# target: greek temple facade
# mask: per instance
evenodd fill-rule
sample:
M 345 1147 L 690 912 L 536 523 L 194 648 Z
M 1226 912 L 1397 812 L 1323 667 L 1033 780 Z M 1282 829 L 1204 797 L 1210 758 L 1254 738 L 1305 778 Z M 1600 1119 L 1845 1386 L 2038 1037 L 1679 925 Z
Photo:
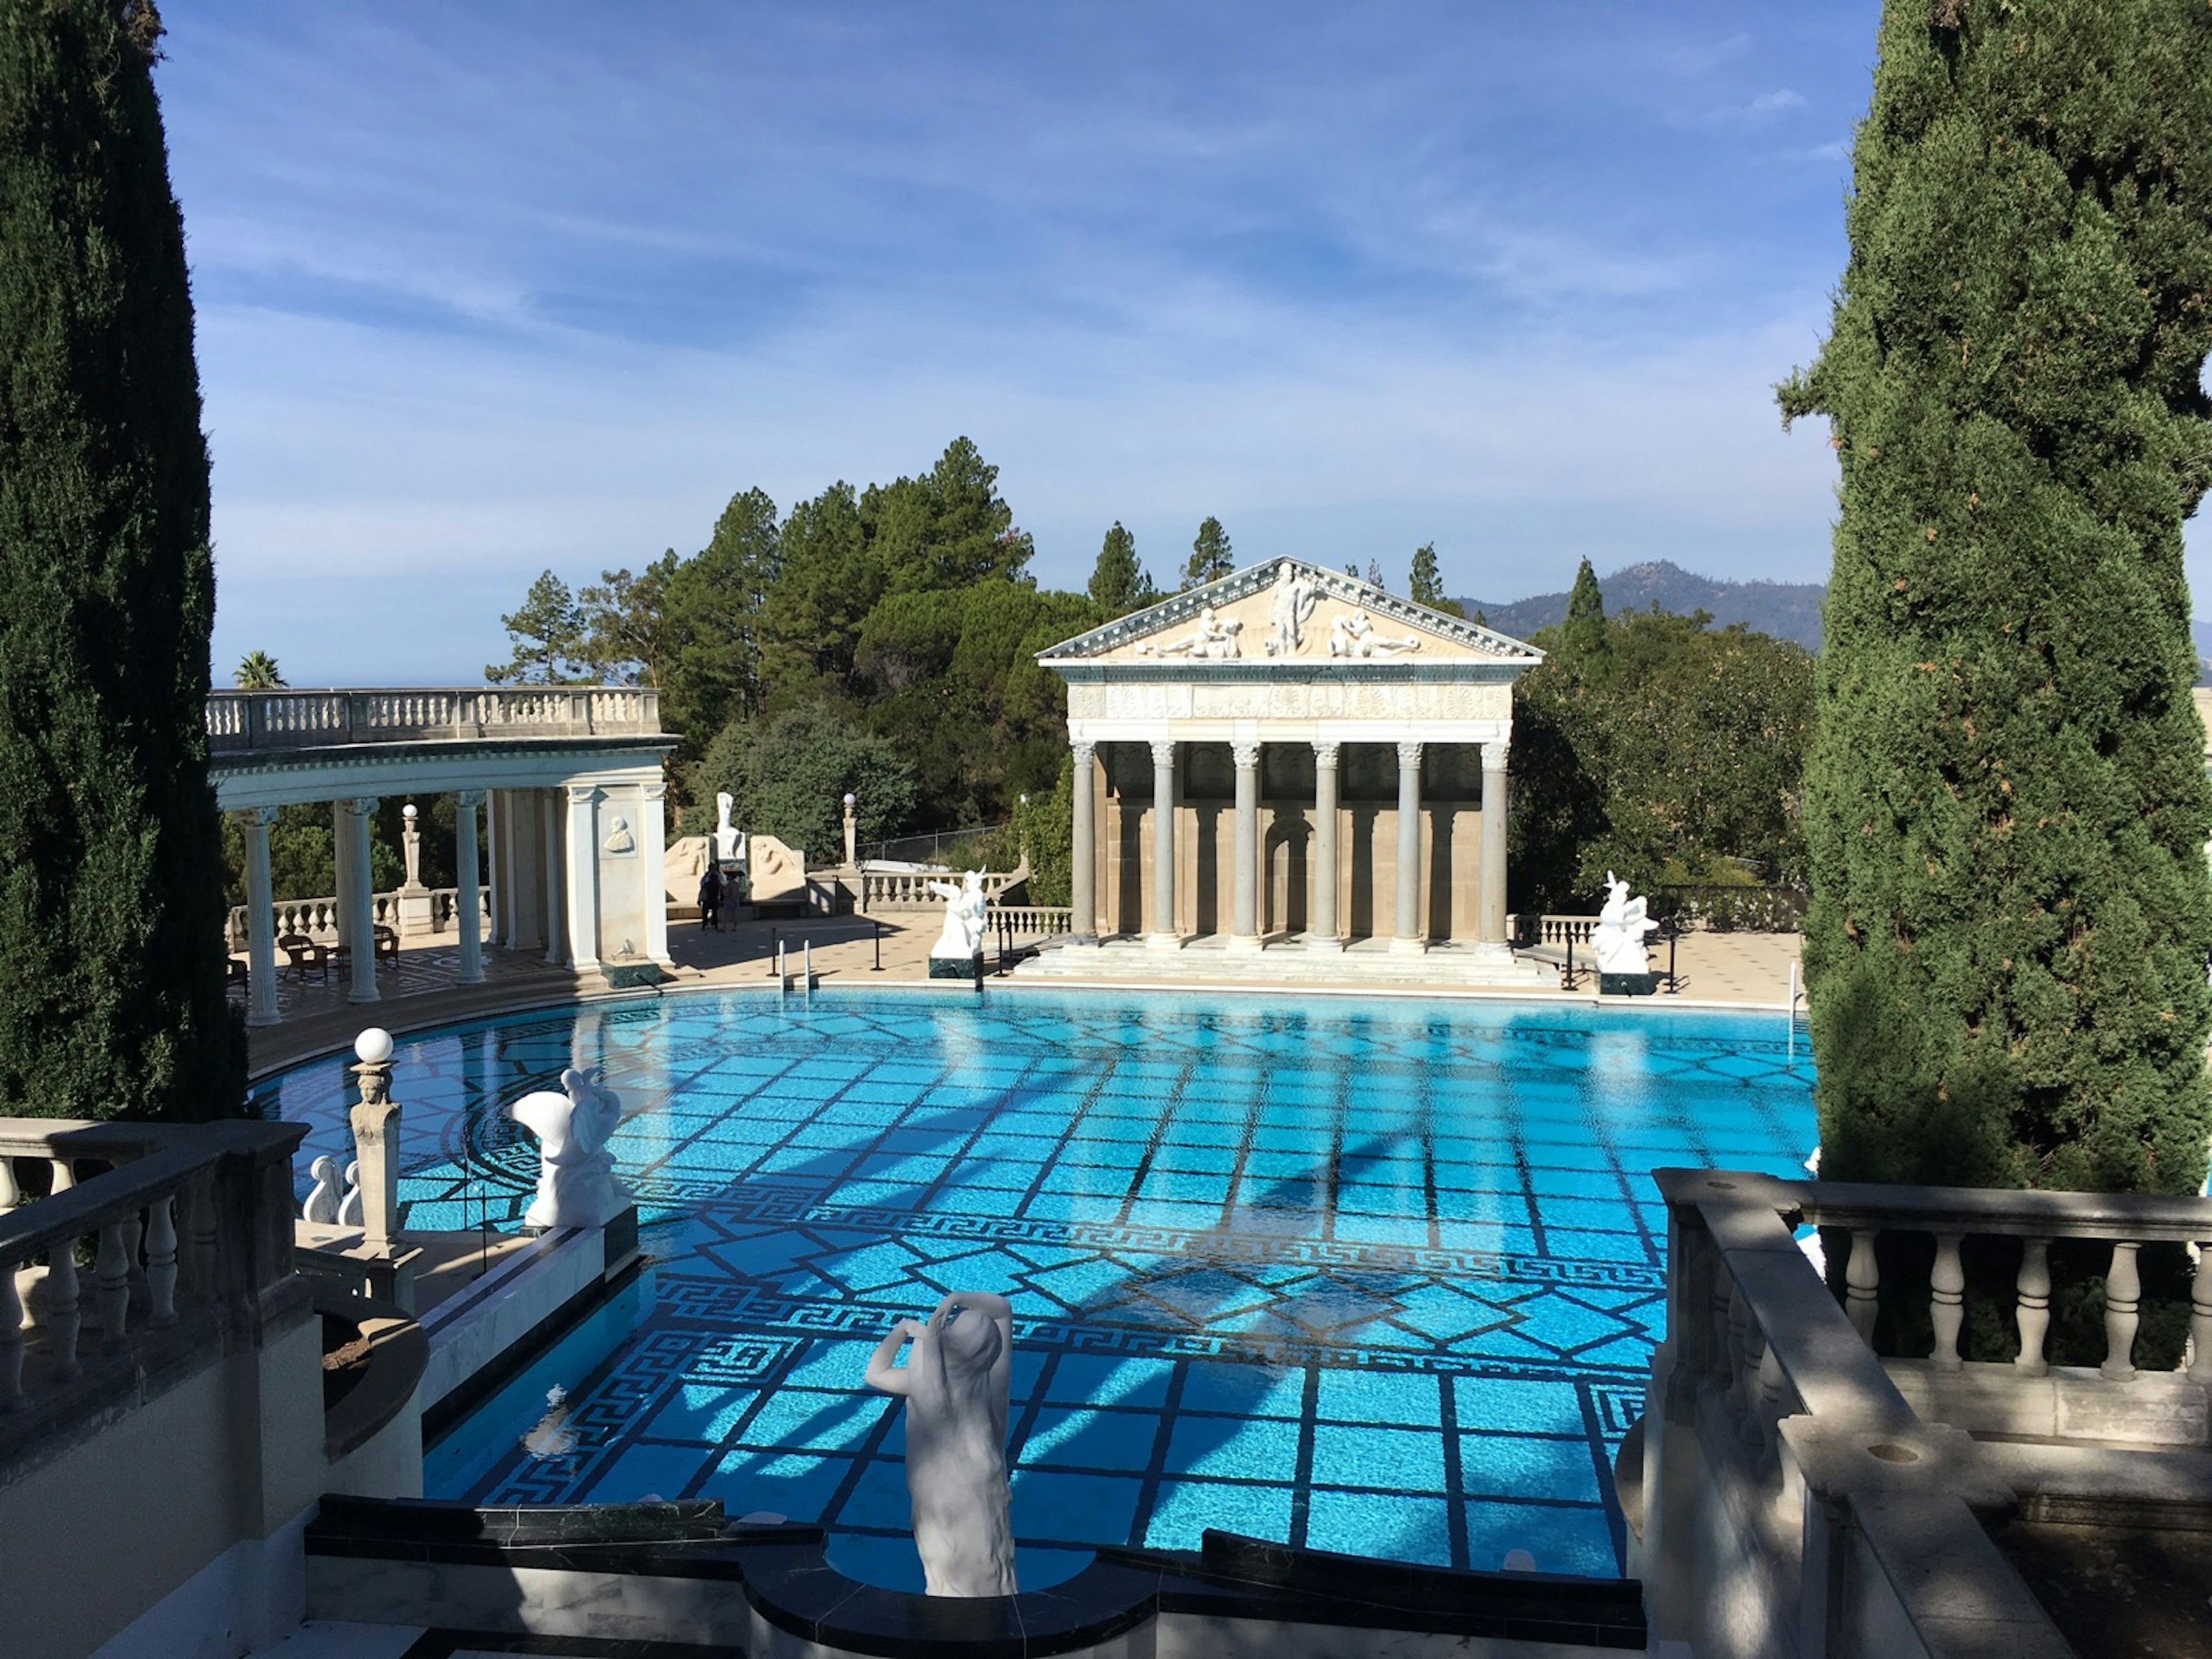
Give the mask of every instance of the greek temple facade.
M 1073 926 L 1079 949 L 1047 953 L 1030 967 L 1047 975 L 1091 972 L 1083 945 L 1129 963 L 1135 954 L 1207 951 L 1209 975 L 1252 961 L 1254 978 L 1341 977 L 1350 951 L 1389 978 L 1381 958 L 1419 958 L 1421 979 L 1520 985 L 1540 971 L 1513 958 L 1507 941 L 1507 794 L 1514 679 L 1542 659 L 1535 647 L 1325 568 L 1285 558 L 1246 568 L 1043 651 L 1036 660 L 1066 681 L 1073 769 Z

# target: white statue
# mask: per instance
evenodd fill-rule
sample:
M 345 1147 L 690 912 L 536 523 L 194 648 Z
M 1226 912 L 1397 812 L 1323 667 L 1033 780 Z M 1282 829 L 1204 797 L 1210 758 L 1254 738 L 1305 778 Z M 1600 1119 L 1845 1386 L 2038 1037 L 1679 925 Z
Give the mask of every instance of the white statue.
M 947 901 L 941 935 L 929 953 L 933 957 L 971 960 L 981 949 L 987 925 L 988 900 L 982 890 L 983 871 L 977 870 L 965 872 L 958 887 L 945 882 L 932 881 L 927 884 L 929 892 Z
M 605 1145 L 624 1115 L 619 1097 L 599 1081 L 599 1069 L 567 1069 L 562 1075 L 564 1092 L 535 1091 L 514 1103 L 507 1115 L 535 1134 L 540 1145 L 541 1170 L 537 1193 L 523 1220 L 532 1227 L 602 1226 L 631 1204 L 631 1194 L 614 1175 L 615 1160 Z
M 1647 918 L 1647 899 L 1630 896 L 1628 885 L 1608 871 L 1607 880 L 1608 895 L 1591 939 L 1601 974 L 1647 974 L 1646 934 L 1656 931 L 1660 924 Z
M 1287 559 L 1279 565 L 1272 600 L 1270 631 L 1264 646 L 1269 656 L 1291 656 L 1297 653 L 1304 645 L 1303 625 L 1317 602 L 1318 591 L 1300 574 L 1296 566 Z
M 1332 658 L 1369 659 L 1376 655 L 1419 651 L 1422 643 L 1417 635 L 1409 635 L 1402 639 L 1376 634 L 1369 613 L 1360 605 L 1348 616 L 1340 615 L 1332 619 L 1329 650 Z
M 610 833 L 603 843 L 603 851 L 611 854 L 628 854 L 635 850 L 635 838 L 624 816 L 617 815 L 611 818 Z
M 1237 618 L 1221 619 L 1212 606 L 1202 607 L 1198 623 L 1191 636 L 1157 647 L 1156 653 L 1159 656 L 1186 655 L 1197 659 L 1234 659 L 1240 655 L 1237 636 L 1243 624 Z M 1153 647 L 1139 646 L 1140 653 Z
M 726 791 L 716 795 L 718 822 L 714 835 L 714 854 L 720 863 L 726 865 L 743 860 L 743 851 L 740 833 L 732 823 L 733 796 Z
M 904 1319 L 878 1345 L 864 1375 L 869 1386 L 906 1399 L 906 1459 L 914 1531 L 929 1595 L 947 1596 L 1006 1595 L 1016 1593 L 1015 1553 L 1009 1515 L 1010 1486 L 1006 1451 L 1012 1336 L 1010 1304 L 1003 1296 L 981 1291 L 946 1295 L 927 1322 Z M 902 1346 L 912 1343 L 903 1369 L 893 1363 Z
M 557 1383 L 549 1389 L 546 1398 L 547 1409 L 538 1423 L 522 1437 L 522 1445 L 532 1458 L 542 1461 L 568 1456 L 574 1452 L 579 1443 L 579 1432 L 568 1423 L 573 1408 L 567 1404 L 568 1396 L 565 1389 Z

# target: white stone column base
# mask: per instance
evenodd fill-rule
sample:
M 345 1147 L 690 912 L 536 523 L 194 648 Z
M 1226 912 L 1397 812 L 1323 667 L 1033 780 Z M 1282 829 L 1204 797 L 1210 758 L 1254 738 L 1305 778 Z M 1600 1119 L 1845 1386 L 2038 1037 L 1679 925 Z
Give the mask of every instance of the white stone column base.
M 1240 935 L 1231 934 L 1226 939 L 1225 948 L 1230 953 L 1242 955 L 1259 955 L 1263 948 L 1263 942 L 1258 935 Z
M 1397 956 L 1425 956 L 1429 950 L 1428 941 L 1424 939 L 1399 937 L 1392 939 L 1389 944 L 1389 953 Z
M 1340 936 L 1308 936 L 1304 942 L 1304 948 L 1310 951 L 1331 953 L 1341 953 L 1346 948 L 1346 941 Z
M 1144 936 L 1144 943 L 1148 949 L 1168 951 L 1176 951 L 1182 948 L 1184 942 L 1180 934 L 1168 933 L 1151 933 Z

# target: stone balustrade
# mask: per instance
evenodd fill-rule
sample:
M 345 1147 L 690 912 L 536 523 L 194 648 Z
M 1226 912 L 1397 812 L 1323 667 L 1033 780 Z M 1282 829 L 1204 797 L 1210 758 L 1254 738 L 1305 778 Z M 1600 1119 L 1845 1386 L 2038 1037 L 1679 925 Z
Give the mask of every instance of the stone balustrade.
M 1825 1653 L 1837 1659 L 1896 1652 L 1904 1631 L 1929 1656 L 2002 1649 L 2019 1659 L 2072 1651 L 1992 1536 L 1984 1518 L 2111 1520 L 2153 1501 L 2212 1512 L 2205 1385 L 2212 1346 L 2212 1251 L 2195 1276 L 2191 1368 L 2158 1376 L 2134 1365 L 2140 1291 L 2134 1258 L 2143 1243 L 2212 1242 L 2212 1200 L 1792 1182 L 1728 1170 L 1656 1170 L 1668 1210 L 1668 1335 L 1656 1357 L 1645 1418 L 1623 1449 L 1620 1482 L 1634 1540 L 1630 1566 L 1646 1583 L 1655 1633 L 1708 1656 Z M 2050 1245 L 2063 1238 L 2110 1245 L 2101 1367 L 2052 1367 L 2044 1350 L 2051 1317 Z M 1888 1231 L 1929 1235 L 1936 1247 L 1928 1306 L 1934 1341 L 1927 1358 L 1881 1358 L 1869 1346 L 1880 1285 L 1874 1241 Z M 1976 1237 L 2019 1240 L 2014 1357 L 1994 1363 L 1962 1359 L 1963 1241 Z M 1847 1241 L 1841 1306 L 1791 1231 L 1810 1222 Z
M 223 1358 L 226 1329 L 258 1325 L 280 1305 L 305 1299 L 293 1276 L 291 1156 L 306 1132 L 303 1125 L 236 1121 L 190 1127 L 35 1120 L 0 1120 L 0 1459 L 79 1419 L 95 1426 L 105 1413 L 139 1399 Z
M 274 902 L 272 938 L 297 933 L 325 946 L 337 944 L 339 937 L 338 900 L 333 896 Z M 455 888 L 426 889 L 431 934 L 448 934 L 457 933 L 456 913 L 460 889 Z M 372 895 L 373 923 L 391 927 L 404 936 L 412 931 L 404 924 L 400 892 L 394 890 Z M 234 906 L 228 913 L 226 939 L 232 951 L 245 951 L 249 942 L 248 907 Z M 477 889 L 482 929 L 489 932 L 492 921 L 491 888 L 487 884 Z
M 987 907 L 987 931 L 994 935 L 1005 932 L 1017 939 L 1066 934 L 1072 931 L 1072 907 L 1027 906 L 1006 906 L 993 904 Z
M 648 687 L 532 686 L 307 690 L 216 690 L 210 693 L 206 711 L 210 750 L 214 756 L 383 743 L 654 735 L 659 732 L 657 690 Z
M 1600 920 L 1594 915 L 1516 915 L 1507 917 L 1507 938 L 1520 948 L 1578 946 L 1588 945 Z
M 931 883 L 958 882 L 959 872 L 942 870 L 895 872 L 863 870 L 860 875 L 859 909 L 862 912 L 940 909 L 945 901 L 930 890 Z M 982 884 L 987 899 L 993 899 L 1030 874 L 1025 865 L 1011 872 L 985 872 Z

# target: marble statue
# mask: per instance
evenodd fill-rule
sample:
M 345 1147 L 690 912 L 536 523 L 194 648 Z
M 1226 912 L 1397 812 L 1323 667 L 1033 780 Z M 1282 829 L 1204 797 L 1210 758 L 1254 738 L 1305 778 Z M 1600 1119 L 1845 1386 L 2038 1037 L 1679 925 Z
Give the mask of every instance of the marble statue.
M 942 931 L 930 954 L 933 957 L 969 961 L 980 951 L 987 926 L 988 901 L 982 890 L 983 871 L 966 872 L 958 887 L 945 882 L 932 881 L 927 884 L 929 892 L 947 901 Z
M 565 1389 L 557 1383 L 550 1389 L 546 1396 L 547 1411 L 522 1438 L 523 1448 L 532 1458 L 542 1461 L 567 1457 L 574 1452 L 580 1442 L 577 1431 L 568 1422 L 572 1412 Z
M 1601 975 L 1643 975 L 1649 971 L 1645 936 L 1657 930 L 1659 924 L 1647 918 L 1647 899 L 1630 896 L 1628 885 L 1608 871 L 1607 880 L 1608 896 L 1601 910 L 1591 940 Z
M 1297 654 L 1304 644 L 1304 624 L 1317 603 L 1318 592 L 1290 561 L 1279 563 L 1272 597 L 1270 630 L 1264 645 L 1269 656 L 1289 656 Z
M 906 1461 L 915 1534 L 929 1595 L 946 1596 L 1006 1595 L 1016 1593 L 1015 1553 L 1009 1514 L 1010 1486 L 1006 1453 L 1012 1332 L 1010 1304 L 1000 1294 L 957 1291 L 943 1298 L 927 1322 L 906 1318 L 883 1339 L 869 1360 L 864 1378 L 872 1388 L 906 1399 Z M 893 1364 L 902 1347 L 910 1344 L 903 1368 Z
M 635 849 L 635 839 L 625 817 L 617 814 L 611 820 L 610 833 L 602 844 L 603 852 L 611 854 L 629 854 Z
M 541 1170 L 537 1193 L 523 1219 L 526 1225 L 543 1228 L 602 1226 L 631 1204 L 631 1194 L 614 1175 L 615 1159 L 605 1146 L 624 1115 L 618 1096 L 599 1080 L 599 1068 L 571 1068 L 562 1073 L 562 1092 L 538 1091 L 526 1096 L 509 1107 L 508 1115 L 536 1136 L 540 1145 Z
M 743 861 L 743 848 L 740 833 L 732 823 L 733 796 L 726 791 L 716 795 L 718 820 L 714 836 L 715 855 L 719 862 L 725 865 Z
M 1420 641 L 1417 635 L 1409 635 L 1402 639 L 1376 634 L 1372 621 L 1364 606 L 1358 606 L 1348 615 L 1339 615 L 1332 619 L 1329 647 L 1330 657 L 1364 659 L 1377 655 L 1420 650 Z
M 1235 618 L 1222 619 L 1212 606 L 1202 607 L 1197 626 L 1188 637 L 1158 646 L 1155 650 L 1159 656 L 1186 655 L 1195 659 L 1236 659 L 1240 654 L 1237 637 L 1243 627 L 1242 622 Z M 1140 645 L 1140 653 L 1149 648 Z

